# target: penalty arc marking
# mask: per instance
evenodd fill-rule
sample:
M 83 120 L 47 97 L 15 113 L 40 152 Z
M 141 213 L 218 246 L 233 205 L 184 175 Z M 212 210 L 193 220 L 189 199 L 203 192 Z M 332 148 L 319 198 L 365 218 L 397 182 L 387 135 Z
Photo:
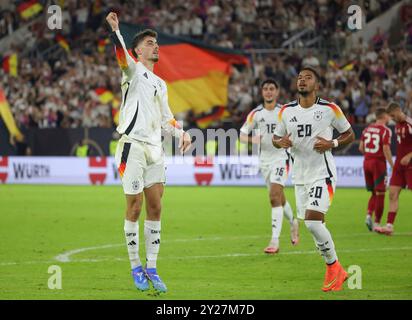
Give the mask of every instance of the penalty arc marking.
M 76 254 L 88 251 L 97 250 L 125 246 L 125 243 L 119 244 L 109 244 L 105 245 L 81 248 L 67 251 L 54 257 L 54 260 L 65 263 L 73 261 L 80 262 L 97 262 L 109 260 L 124 260 L 119 258 L 107 259 L 86 259 L 72 260 L 71 257 Z M 247 239 L 253 239 L 262 238 L 262 236 L 245 236 L 241 237 L 218 237 L 187 239 L 176 239 L 162 242 L 181 242 L 204 241 L 213 241 Z M 195 256 L 173 257 L 163 258 L 166 259 L 187 259 L 216 258 L 232 257 L 253 256 L 258 256 L 262 253 L 251 254 L 243 253 L 233 253 L 231 254 L 227 254 L 208 256 Z M 356 252 L 382 251 L 395 250 L 412 250 L 412 247 L 401 247 L 397 248 L 392 248 L 370 249 L 365 248 L 361 249 L 346 250 L 342 249 L 338 251 L 347 253 Z M 288 251 L 280 253 L 283 255 L 288 254 L 306 254 L 317 253 L 316 249 L 306 251 Z M 358 234 L 336 236 L 336 238 L 340 238 L 358 236 L 369 235 L 369 233 L 360 233 Z M 411 231 L 404 233 L 397 233 L 397 235 L 412 235 Z M 162 257 L 158 258 L 162 260 Z
M 104 245 L 87 247 L 66 251 L 54 257 L 50 260 L 45 260 L 13 262 L 0 262 L 0 266 L 11 266 L 31 264 L 44 264 L 60 262 L 63 263 L 77 262 L 82 263 L 90 263 L 108 261 L 128 261 L 128 257 L 121 258 L 117 257 L 94 259 L 73 259 L 73 255 L 84 252 L 96 250 L 100 250 L 117 247 L 126 246 L 122 243 L 120 244 L 108 244 Z M 262 256 L 265 254 L 258 252 L 260 253 L 231 253 L 216 255 L 190 256 L 168 256 L 170 257 L 159 256 L 159 260 L 180 260 L 213 259 L 237 257 Z M 254 239 L 265 238 L 261 235 L 257 236 L 227 237 L 212 237 L 185 239 L 177 239 L 165 241 L 163 242 L 181 242 L 204 241 L 218 241 L 227 240 L 250 239 Z M 412 251 L 412 247 L 408 246 L 409 247 L 394 247 L 378 248 L 340 249 L 339 252 L 346 253 L 376 252 L 395 251 Z M 317 254 L 316 250 L 299 250 L 295 251 L 284 251 L 278 254 L 280 255 L 294 255 Z M 360 234 L 341 235 L 341 236 L 338 235 L 334 238 L 344 238 L 348 237 L 369 235 L 371 233 L 358 233 Z M 404 236 L 412 236 L 412 232 L 406 232 L 402 233 L 398 233 L 395 235 Z

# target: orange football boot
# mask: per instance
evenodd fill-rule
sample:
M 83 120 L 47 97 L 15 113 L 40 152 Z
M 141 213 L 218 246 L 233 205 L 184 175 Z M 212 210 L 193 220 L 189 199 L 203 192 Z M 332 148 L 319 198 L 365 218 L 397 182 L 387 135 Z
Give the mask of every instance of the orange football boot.
M 322 288 L 322 291 L 326 292 L 331 291 L 338 291 L 342 290 L 343 286 L 343 284 L 346 280 L 347 278 L 347 274 L 343 267 L 340 265 L 339 261 L 334 261 L 336 262 L 331 265 L 327 265 L 326 269 L 327 268 L 325 276 L 324 284 Z

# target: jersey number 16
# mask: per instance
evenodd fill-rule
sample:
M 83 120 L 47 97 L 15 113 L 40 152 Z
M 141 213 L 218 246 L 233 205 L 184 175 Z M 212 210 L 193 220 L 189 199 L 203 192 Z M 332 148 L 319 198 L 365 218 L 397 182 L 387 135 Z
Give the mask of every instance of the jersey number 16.
M 277 125 L 273 123 L 271 124 L 266 124 L 267 129 L 267 133 L 269 133 L 273 134 L 275 130 L 276 126 Z

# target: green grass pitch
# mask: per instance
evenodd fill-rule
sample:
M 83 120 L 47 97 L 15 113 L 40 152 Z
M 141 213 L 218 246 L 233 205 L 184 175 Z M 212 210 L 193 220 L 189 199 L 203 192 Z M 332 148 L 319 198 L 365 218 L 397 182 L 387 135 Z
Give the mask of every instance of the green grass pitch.
M 157 296 L 152 291 L 143 293 L 136 290 L 131 279 L 123 231 L 124 201 L 121 187 L 77 186 L 33 186 L 1 185 L 0 190 L 0 299 L 246 299 L 412 299 L 412 192 L 403 191 L 400 198 L 400 207 L 395 226 L 395 235 L 388 237 L 368 232 L 364 223 L 366 205 L 369 194 L 363 189 L 337 189 L 334 202 L 327 216 L 327 225 L 333 235 L 339 258 L 345 268 L 354 265 L 360 266 L 362 273 L 362 289 L 349 289 L 347 284 L 342 292 L 323 293 L 321 289 L 325 268 L 322 258 L 315 252 L 313 240 L 301 222 L 301 242 L 296 248 L 291 245 L 289 239 L 289 227 L 284 221 L 279 255 L 269 256 L 262 253 L 271 235 L 270 210 L 266 188 L 226 187 L 166 187 L 163 204 L 162 241 L 158 263 L 158 270 L 169 289 L 168 293 Z M 62 289 L 48 289 L 48 267 L 56 264 L 62 269 Z M 143 227 L 140 227 L 140 249 L 143 262 L 144 258 Z M 294 207 L 294 190 L 290 188 L 285 190 L 290 203 Z M 66 262 L 56 260 L 57 255 Z

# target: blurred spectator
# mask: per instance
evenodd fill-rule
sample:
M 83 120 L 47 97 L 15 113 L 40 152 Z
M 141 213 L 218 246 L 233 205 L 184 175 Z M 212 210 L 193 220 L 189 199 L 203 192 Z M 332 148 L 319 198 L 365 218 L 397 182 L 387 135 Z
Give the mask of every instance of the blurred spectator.
M 388 38 L 379 28 L 369 44 L 361 38 L 350 52 L 344 51 L 344 41 L 349 32 L 346 28 L 346 2 L 329 0 L 299 1 L 263 0 L 258 1 L 176 0 L 121 2 L 109 0 L 100 3 L 82 0 L 67 2 L 63 11 L 64 35 L 70 44 L 70 52 L 60 55 L 19 57 L 19 78 L 14 78 L 0 70 L 0 86 L 4 88 L 18 124 L 24 127 L 61 127 L 65 128 L 86 127 L 113 127 L 111 103 L 102 103 L 94 93 L 97 88 L 103 88 L 112 92 L 115 98 L 121 100 L 119 81 L 120 72 L 110 44 L 101 54 L 96 49 L 97 43 L 103 35 L 107 35 L 104 18 L 107 11 L 115 9 L 123 22 L 146 24 L 167 32 L 190 37 L 218 46 L 237 49 L 280 48 L 283 42 L 302 30 L 310 30 L 323 37 L 325 43 L 337 48 L 339 53 L 334 68 L 317 52 L 311 49 L 304 55 L 305 51 L 300 49 L 289 49 L 278 53 L 254 55 L 252 67 L 235 67 L 229 83 L 228 100 L 229 122 L 234 125 L 241 124 L 249 111 L 260 102 L 260 80 L 271 76 L 278 81 L 281 87 L 279 102 L 284 103 L 296 98 L 296 76 L 300 66 L 308 64 L 319 68 L 321 75 L 321 96 L 337 102 L 352 122 L 370 121 L 373 107 L 386 105 L 392 99 L 399 101 L 406 112 L 410 114 L 412 107 L 412 52 L 400 47 L 390 47 Z M 54 32 L 46 28 L 43 23 L 35 23 L 30 26 L 25 49 L 34 48 L 33 52 L 44 52 L 56 45 Z M 16 10 L 17 1 L 12 1 L 13 5 L 0 13 L 0 37 L 6 36 L 28 22 L 21 19 Z M 368 20 L 388 9 L 389 1 L 377 0 L 368 10 Z M 412 24 L 406 25 L 404 45 L 412 43 Z M 196 116 L 189 110 L 185 119 L 189 126 L 196 126 Z M 405 9 L 402 14 L 409 17 Z M 396 1 L 389 2 L 392 6 Z
M 318 58 L 314 56 L 312 50 L 309 50 L 307 56 L 303 59 L 302 64 L 302 65 L 307 66 L 311 66 L 317 68 L 321 65 L 320 64 Z
M 372 39 L 372 42 L 374 46 L 374 49 L 377 50 L 381 49 L 386 38 L 386 35 L 382 32 L 380 27 L 377 27 L 376 33 L 375 34 Z

